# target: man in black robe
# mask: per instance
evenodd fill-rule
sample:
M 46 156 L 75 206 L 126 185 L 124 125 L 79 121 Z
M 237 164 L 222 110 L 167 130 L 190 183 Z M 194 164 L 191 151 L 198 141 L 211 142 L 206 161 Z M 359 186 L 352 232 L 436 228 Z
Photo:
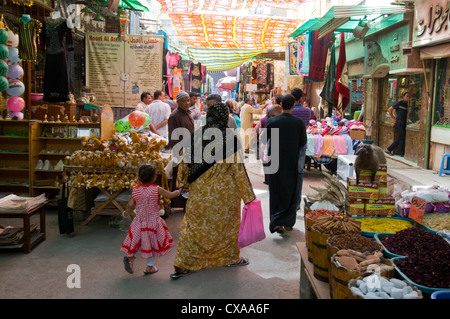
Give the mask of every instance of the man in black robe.
M 291 111 L 295 103 L 295 98 L 290 94 L 284 96 L 281 105 L 283 111 L 279 116 L 268 118 L 262 137 L 269 144 L 269 157 L 272 163 L 277 159 L 278 167 L 271 167 L 269 180 L 270 208 L 270 222 L 269 229 L 271 233 L 277 232 L 281 233 L 287 230 L 291 230 L 296 221 L 298 165 L 299 150 L 307 143 L 306 128 L 302 120 L 292 115 Z

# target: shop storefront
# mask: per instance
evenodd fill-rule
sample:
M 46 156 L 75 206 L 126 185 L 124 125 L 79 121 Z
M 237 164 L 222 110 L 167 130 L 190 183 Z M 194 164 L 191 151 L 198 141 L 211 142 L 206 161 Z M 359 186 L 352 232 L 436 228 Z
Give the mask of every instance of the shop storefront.
M 427 167 L 434 170 L 439 170 L 443 155 L 450 152 L 450 59 L 450 34 L 448 30 L 449 25 L 448 6 L 448 2 L 441 0 L 434 0 L 430 1 L 420 0 L 415 3 L 414 31 L 412 39 L 412 47 L 420 51 L 420 57 L 425 65 L 430 66 L 432 74 L 429 79 L 429 95 L 430 105 L 427 120 L 429 124 L 425 140 L 426 148 L 428 152 L 427 157 Z
M 412 35 L 412 13 L 407 13 L 397 16 L 393 23 L 385 22 L 386 26 L 377 28 L 367 34 L 365 40 L 365 55 L 364 76 L 366 80 L 366 104 L 365 121 L 372 126 L 370 132 L 370 138 L 378 145 L 384 149 L 388 147 L 397 137 L 397 130 L 392 119 L 388 113 L 388 109 L 402 99 L 404 93 L 409 92 L 410 97 L 408 105 L 405 152 L 404 158 L 415 163 L 420 166 L 424 166 L 425 148 L 416 145 L 424 145 L 427 127 L 426 118 L 427 113 L 426 84 L 425 77 L 430 76 L 425 73 L 417 50 L 410 48 L 410 43 Z M 400 150 L 396 149 L 394 153 Z

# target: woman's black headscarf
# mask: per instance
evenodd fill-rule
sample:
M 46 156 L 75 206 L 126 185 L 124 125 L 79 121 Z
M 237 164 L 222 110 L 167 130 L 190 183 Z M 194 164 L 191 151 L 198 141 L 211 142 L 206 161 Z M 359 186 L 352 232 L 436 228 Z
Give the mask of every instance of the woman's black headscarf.
M 229 110 L 225 104 L 221 102 L 217 102 L 208 108 L 206 116 L 206 123 L 203 127 L 192 134 L 190 146 L 190 161 L 188 165 L 189 170 L 188 175 L 188 182 L 192 183 L 217 162 L 212 160 L 207 160 L 204 155 L 205 146 L 206 147 L 215 140 L 205 139 L 205 131 L 212 128 L 220 129 L 223 148 L 221 159 L 225 159 L 236 153 L 240 146 L 239 140 L 234 133 L 234 130 L 228 130 Z M 198 161 L 199 154 L 194 153 L 200 149 L 202 150 L 201 158 L 201 162 Z M 215 148 L 214 147 L 210 153 L 213 158 L 215 155 Z

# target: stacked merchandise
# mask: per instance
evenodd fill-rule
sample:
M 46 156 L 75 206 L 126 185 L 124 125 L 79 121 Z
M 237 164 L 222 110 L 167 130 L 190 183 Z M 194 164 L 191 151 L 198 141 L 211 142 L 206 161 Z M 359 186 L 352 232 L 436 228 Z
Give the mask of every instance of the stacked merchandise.
M 387 176 L 387 164 L 379 164 L 378 169 L 376 172 L 374 181 L 372 183 L 371 178 L 372 172 L 369 170 L 361 170 L 359 177 L 359 184 L 356 183 L 356 178 L 352 177 L 347 177 L 347 185 L 348 195 L 346 198 L 346 210 L 347 214 L 353 217 L 361 217 L 365 216 L 370 217 L 393 217 L 395 214 L 395 198 L 393 197 L 388 189 Z

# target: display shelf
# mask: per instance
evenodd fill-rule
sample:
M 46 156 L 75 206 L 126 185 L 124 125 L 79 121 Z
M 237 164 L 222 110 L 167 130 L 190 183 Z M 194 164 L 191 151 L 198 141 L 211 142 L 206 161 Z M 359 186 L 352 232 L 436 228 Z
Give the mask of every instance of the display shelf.
M 19 120 L 0 120 L 0 169 L 1 173 L 0 188 L 0 192 L 8 192 L 16 194 L 24 194 L 24 188 L 28 189 L 28 195 L 31 194 L 29 186 L 31 185 L 30 158 L 31 137 L 30 135 L 31 127 L 37 121 Z
M 48 170 L 36 169 L 39 160 L 45 162 L 47 159 L 53 167 L 60 161 L 74 152 L 81 149 L 81 141 L 79 129 L 97 129 L 100 134 L 100 123 L 57 122 L 51 122 L 37 121 L 31 132 L 30 165 L 32 172 L 31 185 L 31 191 L 33 196 L 37 196 L 45 192 L 49 194 L 49 199 L 55 199 L 55 196 L 59 194 L 60 186 L 54 186 L 62 182 L 62 170 Z M 48 181 L 43 184 L 42 181 Z

